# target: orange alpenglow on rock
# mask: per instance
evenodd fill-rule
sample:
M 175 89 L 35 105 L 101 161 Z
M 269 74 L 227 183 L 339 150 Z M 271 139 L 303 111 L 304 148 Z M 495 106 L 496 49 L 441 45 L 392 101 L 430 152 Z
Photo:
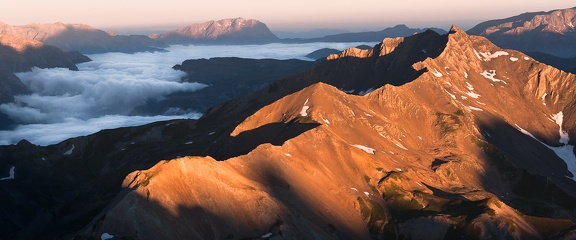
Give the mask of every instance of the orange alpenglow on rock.
M 217 239 L 260 238 L 293 239 L 360 239 L 400 237 L 412 239 L 493 238 L 525 239 L 574 236 L 576 213 L 572 204 L 576 199 L 575 163 L 549 149 L 571 143 L 560 139 L 569 139 L 575 128 L 576 76 L 537 62 L 518 51 L 500 49 L 483 37 L 468 35 L 454 26 L 446 36 L 429 31 L 406 38 L 385 39 L 371 50 L 349 49 L 338 55 L 333 55 L 310 71 L 275 83 L 266 90 L 212 109 L 198 123 L 198 127 L 214 128 L 212 151 L 208 157 L 186 157 L 161 162 L 147 170 L 135 171 L 125 178 L 122 192 L 113 204 L 81 235 L 98 236 L 104 233 L 141 239 Z M 347 94 L 343 90 L 356 94 L 372 88 L 362 96 Z M 539 205 L 545 208 L 546 212 L 538 212 Z

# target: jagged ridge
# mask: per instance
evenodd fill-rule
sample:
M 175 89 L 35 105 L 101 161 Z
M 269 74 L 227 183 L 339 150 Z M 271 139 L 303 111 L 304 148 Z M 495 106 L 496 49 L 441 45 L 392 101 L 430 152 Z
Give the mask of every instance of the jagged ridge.
M 80 231 L 73 227 L 64 231 L 80 238 L 96 238 L 109 234 L 119 237 L 146 238 L 244 238 L 270 237 L 295 239 L 312 238 L 366 239 L 371 238 L 424 238 L 428 239 L 461 238 L 569 238 L 574 236 L 576 214 L 572 204 L 575 200 L 575 183 L 566 164 L 553 150 L 574 135 L 574 76 L 539 63 L 519 52 L 500 49 L 484 38 L 470 36 L 453 26 L 448 36 L 427 32 L 406 38 L 386 39 L 370 51 L 349 50 L 300 75 L 282 80 L 264 90 L 214 108 L 196 123 L 177 122 L 113 131 L 85 138 L 73 139 L 45 149 L 20 143 L 9 151 L 30 156 L 16 158 L 3 152 L 1 156 L 16 167 L 16 178 L 10 181 L 21 184 L 20 172 L 26 173 L 26 165 L 13 159 L 26 159 L 31 166 L 42 157 L 51 157 L 61 166 L 93 163 L 90 177 L 77 173 L 65 180 L 75 183 L 86 194 L 98 189 L 108 194 L 102 200 L 89 198 L 99 195 L 79 195 L 99 213 L 95 216 L 85 213 L 76 225 L 86 226 Z M 174 154 L 210 157 L 185 157 L 159 163 L 151 169 L 133 172 L 125 178 L 122 191 L 104 190 L 104 178 L 112 184 L 133 164 L 146 160 L 146 164 L 152 164 L 155 158 L 147 158 L 145 150 L 167 157 Z M 64 206 L 79 206 L 78 200 L 69 200 Z M 346 94 L 352 87 L 364 96 Z M 156 139 L 156 142 L 140 143 L 142 139 Z M 55 221 L 73 216 L 56 215 Z M 66 173 L 76 168 L 57 168 Z M 4 227 L 17 225 L 8 220 Z M 122 137 L 122 141 L 110 141 L 115 137 Z

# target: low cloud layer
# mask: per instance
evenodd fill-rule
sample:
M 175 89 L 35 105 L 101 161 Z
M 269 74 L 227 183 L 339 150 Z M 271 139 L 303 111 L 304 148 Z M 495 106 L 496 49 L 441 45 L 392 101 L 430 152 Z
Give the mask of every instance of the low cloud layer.
M 300 59 L 309 60 L 304 55 L 322 48 L 333 48 L 341 50 L 366 43 L 310 43 L 308 44 L 279 44 L 231 46 L 172 46 L 168 52 L 124 54 L 118 53 L 95 54 L 89 56 L 93 61 L 79 65 L 79 71 L 70 71 L 66 69 L 34 69 L 30 72 L 21 73 L 17 75 L 25 85 L 29 87 L 33 94 L 16 96 L 16 102 L 0 105 L 0 110 L 22 125 L 11 131 L 0 131 L 0 145 L 13 144 L 25 138 L 33 143 L 41 145 L 53 144 L 71 137 L 90 134 L 103 129 L 140 125 L 156 121 L 178 118 L 198 118 L 201 114 L 179 109 L 173 109 L 162 116 L 145 117 L 141 116 L 126 116 L 132 109 L 149 101 L 155 101 L 171 93 L 182 91 L 194 91 L 207 86 L 199 83 L 186 83 L 179 81 L 185 73 L 171 69 L 174 65 L 188 59 L 223 57 L 290 59 Z M 193 105 L 188 109 L 194 109 Z
M 198 119 L 202 114 L 193 112 L 186 115 L 158 116 L 147 117 L 145 116 L 132 116 L 112 115 L 93 118 L 87 120 L 83 120 L 75 118 L 67 118 L 60 122 L 48 124 L 32 124 L 22 125 L 11 131 L 0 131 L 0 145 L 14 144 L 23 139 L 26 139 L 31 142 L 38 145 L 46 145 L 55 144 L 67 139 L 74 137 L 87 135 L 98 132 L 103 129 L 110 129 L 122 127 L 142 125 L 158 121 L 162 121 L 174 119 Z

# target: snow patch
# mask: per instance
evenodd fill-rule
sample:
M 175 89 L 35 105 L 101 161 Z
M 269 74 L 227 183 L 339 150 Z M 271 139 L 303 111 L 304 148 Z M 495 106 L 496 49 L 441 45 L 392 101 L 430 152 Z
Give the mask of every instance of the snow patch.
M 559 141 L 564 144 L 568 144 L 569 140 L 569 136 L 567 132 L 562 129 L 563 119 L 563 112 L 561 111 L 556 114 L 551 115 L 551 117 L 556 123 L 559 127 L 560 140 Z
M 322 118 L 322 119 L 326 124 L 330 124 L 330 121 L 326 119 Z
M 365 112 L 364 113 L 365 115 L 369 117 L 373 117 L 374 116 Z
M 570 177 L 566 176 L 567 177 L 575 181 L 576 181 L 576 156 L 573 152 L 575 146 L 568 145 L 569 137 L 568 133 L 562 129 L 563 117 L 563 113 L 561 110 L 560 112 L 551 116 L 552 118 L 559 126 L 560 139 L 558 140 L 565 145 L 558 147 L 553 147 L 546 144 L 535 138 L 532 134 L 516 125 L 522 133 L 531 137 L 538 141 L 542 144 L 550 149 L 555 152 L 555 154 L 565 162 L 567 166 L 567 170 L 574 176 Z
M 518 58 L 514 57 L 510 57 L 510 60 L 513 62 L 515 62 L 519 60 Z
M 342 91 L 348 94 L 351 94 L 355 92 L 355 89 L 347 90 L 343 89 L 339 89 Z
M 475 90 L 474 89 L 474 87 L 468 82 L 466 82 L 467 88 L 471 91 Z
M 376 89 L 372 88 L 369 88 L 369 89 L 362 91 L 361 90 L 358 94 L 361 96 L 363 96 L 374 91 Z
M 434 72 L 430 72 L 435 76 L 437 77 L 441 77 L 444 75 L 441 73 L 437 71 L 439 70 L 435 69 L 434 68 Z
M 509 55 L 509 53 L 504 51 L 498 51 L 492 54 L 491 52 L 480 52 L 478 56 L 478 54 L 477 55 L 482 61 L 486 61 L 486 62 L 499 57 L 501 56 L 505 56 Z M 479 56 L 480 54 L 482 57 Z
M 189 142 L 184 143 L 187 145 L 189 145 L 195 143 L 193 141 L 189 141 Z
M 216 132 L 211 132 L 207 135 L 214 135 L 215 133 Z
M 292 155 L 288 153 L 285 153 L 285 156 L 292 157 Z
M 472 50 L 474 51 L 474 53 L 479 60 L 483 61 L 483 59 L 479 54 L 476 49 Z
M 300 110 L 300 115 L 306 117 L 304 116 L 308 116 L 307 111 L 309 108 L 309 106 L 305 105 L 308 103 L 309 99 L 308 97 L 304 104 L 304 107 L 303 105 L 301 112 Z
M 547 96 L 547 92 L 546 94 L 545 92 L 541 98 L 543 102 L 543 105 L 546 105 L 545 98 Z
M 468 76 L 468 73 L 466 72 L 464 72 L 464 76 L 467 80 Z
M 465 94 L 475 99 L 478 99 L 476 98 L 480 97 L 480 95 L 476 93 L 472 92 L 469 92 L 465 93 Z
M 401 172 L 403 170 L 401 168 L 397 168 L 395 169 Z
M 483 109 L 471 106 L 464 106 L 465 108 L 468 112 L 475 111 L 483 111 Z
M 530 60 L 530 58 L 528 57 L 524 57 L 524 60 Z
M 409 150 L 405 147 L 400 143 L 395 143 L 395 145 L 405 150 Z
M 423 140 L 422 137 L 418 136 L 416 136 L 420 139 L 418 140 Z
M 272 233 L 269 233 L 262 235 L 261 238 L 270 238 L 272 235 Z
M 64 155 L 71 155 L 72 154 L 74 149 L 75 149 L 75 145 L 73 144 L 72 146 L 68 151 L 64 152 Z
M 494 82 L 504 82 L 502 83 L 506 84 L 508 83 L 504 81 L 499 79 L 495 78 L 496 72 L 496 70 L 489 70 L 491 71 L 484 70 L 481 74 L 481 75 L 490 80 Z
M 355 188 L 350 188 L 353 190 L 357 192 L 359 191 Z
M 0 181 L 3 180 L 7 180 L 14 179 L 15 177 L 15 165 L 14 167 L 13 165 L 9 171 L 9 176 L 7 177 L 1 178 Z
M 444 89 L 445 92 L 449 95 L 450 95 L 451 98 L 456 99 L 456 96 L 453 94 L 452 94 L 446 90 Z
M 351 145 L 362 150 L 366 152 L 367 153 L 371 154 L 375 154 L 375 152 L 376 150 L 372 148 L 357 144 L 353 145 Z
M 103 233 L 101 236 L 101 240 L 106 240 L 114 238 L 114 236 L 107 233 Z
M 370 195 L 369 192 L 364 192 L 365 195 L 368 196 Z
M 534 139 L 540 141 L 535 137 L 531 134 L 531 133 L 524 129 L 520 127 L 516 124 L 515 125 L 519 130 L 522 133 L 528 136 L 529 136 Z

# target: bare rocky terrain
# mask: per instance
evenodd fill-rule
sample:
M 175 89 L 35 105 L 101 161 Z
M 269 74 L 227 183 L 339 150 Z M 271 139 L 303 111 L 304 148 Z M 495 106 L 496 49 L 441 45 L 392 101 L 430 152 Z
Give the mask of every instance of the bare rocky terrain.
M 176 30 L 164 33 L 149 35 L 153 39 L 157 39 L 168 44 L 181 44 L 185 45 L 192 44 L 260 44 L 273 42 L 277 42 L 278 38 L 271 32 L 265 24 L 257 20 L 240 18 L 226 19 L 193 24 Z
M 576 32 L 575 28 L 576 24 L 576 8 L 570 8 L 545 12 L 538 12 L 526 13 L 508 18 L 488 21 L 479 24 L 467 31 L 470 34 L 484 36 L 500 47 L 513 49 L 525 52 L 540 52 L 565 58 L 576 57 Z
M 264 89 L 210 109 L 201 119 L 160 122 L 139 127 L 108 130 L 45 147 L 35 146 L 25 141 L 11 146 L 1 146 L 0 180 L 0 228 L 1 238 L 62 238 L 89 239 L 111 237 L 122 239 L 506 239 L 572 239 L 576 237 L 576 160 L 574 156 L 576 76 L 536 61 L 521 52 L 499 48 L 483 37 L 469 35 L 453 26 L 449 33 L 444 35 L 429 31 L 404 38 L 387 38 L 370 50 L 352 48 L 334 55 L 300 74 L 277 81 Z

